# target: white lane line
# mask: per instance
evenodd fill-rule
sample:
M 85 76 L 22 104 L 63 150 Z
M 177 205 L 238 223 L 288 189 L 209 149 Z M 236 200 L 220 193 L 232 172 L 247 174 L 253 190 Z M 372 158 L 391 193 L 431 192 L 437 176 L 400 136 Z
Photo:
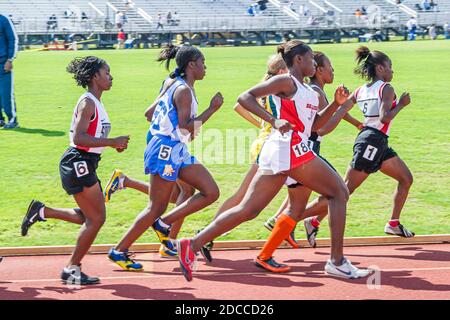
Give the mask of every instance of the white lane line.
M 178 277 L 182 278 L 182 273 L 175 273 L 172 275 L 165 275 L 129 276 L 107 277 L 100 277 L 101 280 L 115 280 L 136 279 L 159 278 L 167 278 Z M 205 273 L 198 273 L 197 276 L 232 276 L 255 275 L 262 275 L 281 276 L 284 274 L 275 274 L 255 272 L 247 272 L 245 273 L 211 273 L 213 274 Z M 450 270 L 450 267 L 436 267 L 434 268 L 410 268 L 388 269 L 380 268 L 380 272 L 412 271 L 435 271 Z M 61 282 L 61 279 L 41 279 L 19 280 L 14 280 L 0 279 L 0 287 L 2 284 L 15 283 L 45 282 Z M 291 272 L 286 274 L 287 276 L 292 275 L 305 275 L 305 272 Z M 308 271 L 308 273 L 323 273 L 320 269 L 315 271 Z

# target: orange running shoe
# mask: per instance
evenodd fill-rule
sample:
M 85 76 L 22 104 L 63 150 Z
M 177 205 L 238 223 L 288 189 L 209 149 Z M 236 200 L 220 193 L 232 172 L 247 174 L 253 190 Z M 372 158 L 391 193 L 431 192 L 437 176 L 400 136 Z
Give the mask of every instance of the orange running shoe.
M 264 269 L 271 272 L 278 273 L 285 273 L 290 271 L 291 269 L 288 265 L 284 264 L 280 264 L 275 261 L 272 257 L 266 260 L 263 260 L 258 257 L 255 260 L 255 265 L 260 268 Z

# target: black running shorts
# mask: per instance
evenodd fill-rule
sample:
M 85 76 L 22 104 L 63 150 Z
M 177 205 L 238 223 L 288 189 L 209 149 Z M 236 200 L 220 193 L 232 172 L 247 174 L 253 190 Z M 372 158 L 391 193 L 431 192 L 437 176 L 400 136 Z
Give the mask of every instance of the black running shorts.
M 96 174 L 96 170 L 98 166 L 98 162 L 100 161 L 100 154 L 90 153 L 71 147 L 63 154 L 59 165 L 61 179 L 63 188 L 69 195 L 73 195 L 82 192 L 84 187 L 90 187 L 94 185 L 98 182 L 100 182 Z
M 356 139 L 353 149 L 353 158 L 350 164 L 351 167 L 356 170 L 365 172 L 369 174 L 378 171 L 381 167 L 383 162 L 398 155 L 393 149 L 388 146 L 388 136 L 376 129 L 368 127 L 361 130 Z

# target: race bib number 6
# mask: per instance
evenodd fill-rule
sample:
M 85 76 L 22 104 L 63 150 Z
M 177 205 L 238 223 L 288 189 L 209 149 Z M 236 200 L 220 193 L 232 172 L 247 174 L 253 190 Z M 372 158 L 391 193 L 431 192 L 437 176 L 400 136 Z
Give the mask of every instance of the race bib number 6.
M 171 154 L 172 147 L 170 147 L 166 145 L 162 145 L 159 152 L 158 159 L 164 160 L 168 160 Z
M 302 156 L 309 151 L 310 151 L 310 148 L 303 142 L 300 143 L 292 147 L 296 157 L 300 157 Z
M 74 162 L 74 167 L 76 174 L 78 178 L 85 176 L 89 174 L 89 170 L 86 161 L 80 161 L 78 162 Z

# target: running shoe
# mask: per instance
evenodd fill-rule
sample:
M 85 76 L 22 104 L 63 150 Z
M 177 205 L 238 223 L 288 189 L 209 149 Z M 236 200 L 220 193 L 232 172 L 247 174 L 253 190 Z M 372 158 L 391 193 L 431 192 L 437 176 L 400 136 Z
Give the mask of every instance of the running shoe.
M 384 232 L 387 234 L 392 235 L 396 235 L 401 237 L 410 238 L 415 236 L 415 233 L 406 229 L 402 224 L 398 224 L 396 227 L 392 227 L 389 223 L 387 223 L 384 229 Z
M 21 228 L 21 232 L 22 236 L 26 236 L 28 233 L 29 228 L 34 224 L 39 221 L 45 221 L 47 220 L 41 218 L 39 214 L 40 209 L 44 207 L 44 203 L 34 200 L 32 200 L 29 206 L 22 223 Z
M 171 228 L 171 225 L 167 226 L 168 225 L 164 226 L 160 218 L 156 219 L 152 226 L 153 229 L 156 233 L 158 237 L 160 242 L 167 248 L 170 250 L 176 250 L 174 242 L 173 243 L 169 237 L 169 236 Z
M 255 260 L 255 265 L 260 268 L 264 269 L 271 272 L 278 273 L 285 273 L 290 271 L 291 269 L 288 265 L 284 264 L 280 264 L 275 261 L 272 257 L 266 260 L 263 260 L 258 257 Z
M 100 279 L 96 277 L 91 277 L 87 275 L 81 271 L 81 266 L 72 266 L 69 268 L 64 268 L 61 274 L 61 279 L 63 283 L 70 285 L 91 285 L 100 283 Z
M 196 255 L 192 249 L 191 244 L 192 240 L 188 239 L 181 239 L 177 241 L 177 246 L 179 255 L 178 255 L 180 266 L 184 276 L 187 281 L 192 281 L 192 274 L 195 268 L 196 260 Z
M 204 258 L 207 262 L 212 262 L 212 257 L 210 251 L 213 249 L 214 243 L 215 242 L 211 241 L 207 243 L 200 249 L 200 252 Z M 196 234 L 198 234 L 204 229 L 201 229 L 197 231 Z
M 159 254 L 161 258 L 172 259 L 178 259 L 178 254 L 176 250 L 171 250 L 169 249 L 164 245 L 162 243 L 159 249 Z
M 368 276 L 372 271 L 368 269 L 359 269 L 352 265 L 349 259 L 343 258 L 343 263 L 339 266 L 334 265 L 329 259 L 325 266 L 325 272 L 329 275 L 343 278 L 352 279 L 362 278 Z
M 312 220 L 315 218 L 311 217 L 304 220 L 304 224 L 305 230 L 307 236 L 307 240 L 310 246 L 314 248 L 316 248 L 317 244 L 316 241 L 316 237 L 319 230 L 319 228 L 312 225 Z
M 140 263 L 136 263 L 135 261 L 130 258 L 134 256 L 135 255 L 127 251 L 123 252 L 116 251 L 114 248 L 111 248 L 108 254 L 108 259 L 113 262 L 120 266 L 123 270 L 130 271 L 142 271 L 143 267 Z
M 123 184 L 125 176 L 120 169 L 115 169 L 113 173 L 104 190 L 104 195 L 105 201 L 106 203 L 110 201 L 111 199 L 112 194 L 120 190 L 124 189 Z

